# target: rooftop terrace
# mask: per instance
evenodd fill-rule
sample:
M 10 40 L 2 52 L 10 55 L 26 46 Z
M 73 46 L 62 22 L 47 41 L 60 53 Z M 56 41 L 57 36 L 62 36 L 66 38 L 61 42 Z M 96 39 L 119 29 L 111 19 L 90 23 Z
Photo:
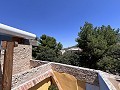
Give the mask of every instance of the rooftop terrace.
M 31 69 L 27 71 L 19 73 L 20 74 L 13 75 L 12 80 L 12 90 L 36 90 L 38 89 L 31 89 L 33 88 L 38 84 L 44 80 L 48 78 L 51 78 L 50 82 L 52 83 L 54 79 L 54 81 L 57 86 L 59 90 L 73 90 L 74 87 L 74 90 L 118 90 L 120 89 L 118 85 L 120 83 L 117 81 L 115 80 L 115 76 L 98 70 L 96 70 L 85 68 L 74 66 L 62 64 L 58 63 L 42 61 L 38 60 L 31 60 Z M 43 85 L 41 85 L 37 88 L 39 88 Z M 46 82 L 43 83 L 43 84 L 44 85 Z M 117 84 L 114 83 L 118 82 Z M 39 90 L 43 90 L 41 89 L 40 89 Z
M 120 77 L 115 77 L 117 76 L 113 75 L 103 72 L 99 70 L 95 70 L 81 67 L 74 66 L 63 64 L 52 62 L 43 61 L 37 60 L 30 60 L 32 57 L 32 45 L 34 44 L 25 45 L 27 44 L 22 41 L 25 39 L 31 40 L 32 39 L 34 40 L 36 36 L 36 35 L 17 29 L 1 24 L 0 25 L 0 41 L 4 41 L 2 43 L 2 49 L 6 50 L 5 51 L 5 54 L 0 54 L 1 63 L 0 65 L 2 66 L 3 70 L 0 68 L 0 85 L 1 83 L 3 87 L 3 90 L 11 90 L 11 86 L 12 88 L 12 90 L 48 90 L 49 86 L 53 84 L 56 85 L 59 90 L 120 90 L 120 83 L 119 79 Z M 17 44 L 14 42 L 18 42 Z M 8 38 L 11 37 L 12 35 L 12 38 Z M 12 86 L 11 84 L 12 81 Z M 4 62 L 4 66 L 3 64 Z M 1 88 L 1 84 L 0 86 Z

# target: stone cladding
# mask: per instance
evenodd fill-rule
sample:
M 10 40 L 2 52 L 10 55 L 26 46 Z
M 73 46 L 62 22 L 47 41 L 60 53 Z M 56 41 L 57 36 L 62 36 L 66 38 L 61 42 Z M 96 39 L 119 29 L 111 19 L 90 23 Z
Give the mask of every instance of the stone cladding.
M 13 60 L 13 74 L 16 74 L 30 69 L 30 59 L 32 59 L 32 46 L 30 45 L 25 45 L 19 44 L 17 48 L 16 46 L 14 49 Z M 3 63 L 4 57 L 4 50 L 2 50 L 1 59 L 0 57 L 1 64 L 1 68 L 3 72 L 3 65 L 4 61 Z
M 22 72 L 18 74 L 13 75 L 12 80 L 12 90 L 27 90 L 27 89 L 32 87 L 43 80 L 49 77 L 53 76 L 52 71 L 52 70 L 55 71 L 63 73 L 67 73 L 71 75 L 72 75 L 79 80 L 82 80 L 87 81 L 85 82 L 93 85 L 99 86 L 97 72 L 91 69 L 90 69 L 79 67 L 63 64 L 51 62 L 47 63 L 49 62 L 47 62 L 35 60 L 35 61 L 31 60 L 30 62 L 32 62 L 31 67 L 35 67 L 31 69 L 24 72 Z M 42 64 L 41 66 L 40 61 Z M 34 61 L 35 64 L 33 64 Z M 38 66 L 39 63 L 40 66 Z M 38 64 L 36 64 L 37 62 Z M 36 61 L 36 63 L 35 62 Z

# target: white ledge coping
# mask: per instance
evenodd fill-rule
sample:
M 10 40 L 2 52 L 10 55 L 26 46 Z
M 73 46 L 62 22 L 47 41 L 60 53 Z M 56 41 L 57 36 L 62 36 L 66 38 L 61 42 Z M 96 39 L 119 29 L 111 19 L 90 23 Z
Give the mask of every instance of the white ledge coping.
M 27 39 L 35 39 L 36 37 L 36 35 L 22 30 L 8 26 L 0 23 L 0 33 L 6 34 L 19 37 Z
M 96 70 L 101 77 L 105 83 L 109 90 L 117 90 L 112 83 L 108 80 L 108 76 L 106 76 L 106 73 L 102 71 L 98 70 Z

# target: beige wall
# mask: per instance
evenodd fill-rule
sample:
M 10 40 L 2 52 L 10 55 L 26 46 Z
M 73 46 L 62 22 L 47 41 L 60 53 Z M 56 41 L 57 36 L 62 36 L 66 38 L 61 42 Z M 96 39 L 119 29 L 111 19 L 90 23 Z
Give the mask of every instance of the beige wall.
M 86 90 L 86 87 L 85 82 L 77 80 L 75 77 L 69 74 L 65 73 L 60 73 L 55 71 L 53 72 L 54 74 L 54 80 L 56 77 L 56 82 L 59 84 L 58 87 L 59 88 L 62 88 L 62 90 Z M 59 86 L 60 86 L 61 87 L 59 87 Z
M 29 69 L 30 69 L 30 59 L 32 59 L 32 46 L 30 45 L 23 45 L 19 44 L 17 48 L 16 46 L 14 49 L 13 64 L 13 74 L 19 73 L 20 72 L 25 71 Z M 1 60 L 1 66 L 3 69 L 3 62 L 4 56 L 4 52 L 3 50 L 0 60 L 1 58 L 0 62 Z

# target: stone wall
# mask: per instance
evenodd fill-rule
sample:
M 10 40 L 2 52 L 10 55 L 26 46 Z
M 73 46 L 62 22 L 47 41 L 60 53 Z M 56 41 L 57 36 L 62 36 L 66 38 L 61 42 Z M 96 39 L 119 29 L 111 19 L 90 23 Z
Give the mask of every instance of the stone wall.
M 71 75 L 72 75 L 79 80 L 87 81 L 85 82 L 91 84 L 98 86 L 99 86 L 98 76 L 98 72 L 96 70 L 87 68 L 80 67 L 69 65 L 58 63 L 53 62 L 49 62 L 49 64 L 51 65 L 51 69 L 58 72 L 63 73 L 67 73 Z M 47 64 L 48 62 L 46 61 L 35 60 L 31 60 L 33 67 L 35 67 L 43 64 Z
M 16 46 L 14 49 L 13 60 L 13 74 L 15 74 L 19 73 L 23 71 L 25 71 L 29 69 L 30 69 L 30 59 L 32 59 L 32 46 L 30 45 L 25 45 L 19 44 L 17 48 Z M 0 62 L 1 60 L 1 67 L 3 68 L 4 52 L 2 49 L 2 54 L 0 60 L 1 58 Z
M 33 86 L 45 79 L 51 76 L 51 65 L 49 64 L 44 64 L 44 65 L 34 68 L 31 69 L 24 72 L 22 72 L 18 74 L 13 75 L 12 80 L 12 88 L 14 88 L 13 90 L 18 90 L 20 89 L 15 89 L 15 88 L 19 88 L 22 84 L 24 87 L 24 83 L 26 85 L 27 83 L 28 87 L 32 88 L 30 87 Z M 29 89 L 24 89 L 27 90 Z
M 79 67 L 70 65 L 63 64 L 57 63 L 52 62 L 54 63 L 51 63 L 52 70 L 63 73 L 66 73 L 72 75 L 76 78 L 78 79 L 76 80 L 85 81 L 87 83 L 94 85 L 99 86 L 98 74 L 95 70 L 86 68 Z
M 35 60 L 30 60 L 30 67 L 33 68 L 43 65 L 49 63 L 48 61 Z
M 69 65 L 63 64 L 58 63 L 50 62 L 46 64 L 42 64 L 42 65 L 39 63 L 42 63 L 42 61 L 35 60 L 32 62 L 36 63 L 32 65 L 39 65 L 39 64 L 41 65 L 33 68 L 20 73 L 13 75 L 12 80 L 12 90 L 27 90 L 32 87 L 34 86 L 43 80 L 49 77 L 54 77 L 53 71 L 56 71 L 62 73 L 66 73 L 72 75 L 78 80 L 82 81 L 82 80 L 86 82 L 86 90 L 93 90 L 91 89 L 98 90 L 117 90 L 113 88 L 113 86 L 103 73 L 104 72 L 102 72 L 98 70 L 96 70 L 85 68 Z
M 32 64 L 33 62 L 36 63 L 32 65 L 36 65 L 34 66 L 39 65 L 41 65 L 33 68 L 31 68 L 31 69 L 24 72 L 18 73 L 20 74 L 13 75 L 12 82 L 12 86 L 13 90 L 15 90 L 17 89 L 16 88 L 25 87 L 29 88 L 35 85 L 40 82 L 46 78 L 51 77 L 49 76 L 54 77 L 53 71 L 56 71 L 62 73 L 66 73 L 72 75 L 78 80 L 82 81 L 82 80 L 86 82 L 88 85 L 89 83 L 89 88 L 91 84 L 92 85 L 95 85 L 93 86 L 99 87 L 98 72 L 97 74 L 96 70 L 86 68 L 78 67 L 70 65 L 62 64 L 58 63 L 50 62 L 46 64 L 42 64 L 41 66 L 42 61 L 43 62 L 45 61 L 36 60 L 32 60 Z M 16 90 L 21 90 L 23 89 L 18 89 Z M 27 90 L 26 88 L 25 90 Z

